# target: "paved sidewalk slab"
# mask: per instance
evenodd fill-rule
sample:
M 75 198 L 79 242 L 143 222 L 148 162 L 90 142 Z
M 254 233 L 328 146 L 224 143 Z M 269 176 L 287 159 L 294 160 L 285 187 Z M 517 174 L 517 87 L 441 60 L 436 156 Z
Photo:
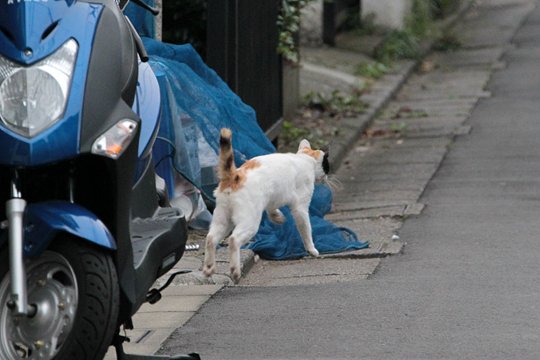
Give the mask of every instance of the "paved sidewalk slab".
M 328 256 L 339 258 L 351 258 L 374 257 L 372 256 L 382 257 L 390 255 L 394 255 L 400 253 L 404 245 L 399 238 L 399 230 L 402 225 L 402 220 L 390 217 L 360 218 L 355 217 L 348 220 L 340 220 L 336 222 L 337 225 L 347 227 L 356 232 L 360 239 L 369 239 L 370 243 L 370 247 L 365 249 L 357 250 L 350 252 L 346 252 Z
M 525 3 L 521 3 L 516 6 L 516 3 L 506 3 L 502 7 L 500 3 L 486 0 L 479 2 L 477 9 L 470 12 L 465 17 L 460 27 L 460 39 L 465 47 L 475 48 L 488 47 L 494 47 L 510 43 L 512 37 L 515 33 L 525 15 L 533 9 L 535 5 L 530 2 Z M 497 37 L 492 35 L 497 33 Z
M 158 312 L 144 312 L 138 313 L 134 321 L 134 325 L 136 329 L 149 327 L 153 329 L 168 329 L 177 327 L 182 324 L 186 323 L 193 315 L 196 312 L 192 311 L 160 311 Z
M 407 206 L 405 205 L 394 205 L 390 206 L 362 209 L 339 212 L 332 213 L 326 216 L 326 219 L 335 222 L 351 220 L 370 218 L 391 217 L 403 217 Z
M 207 301 L 211 297 L 208 295 L 201 295 L 181 296 L 169 295 L 163 297 L 158 303 L 154 304 L 145 304 L 139 309 L 138 313 L 151 313 L 174 312 L 193 312 L 197 310 L 200 306 L 202 304 Z
M 277 286 L 306 285 L 319 284 L 331 282 L 349 281 L 361 279 L 365 279 L 374 272 L 380 261 L 378 258 L 370 259 L 366 259 L 362 261 L 335 259 L 322 257 L 317 259 L 309 258 L 291 261 L 259 261 L 250 272 L 248 276 L 239 281 L 241 286 Z
M 428 57 L 429 60 L 434 62 L 443 70 L 448 70 L 458 68 L 462 71 L 472 67 L 485 67 L 489 68 L 500 59 L 504 51 L 504 47 L 489 47 L 491 48 L 465 49 L 459 50 L 449 53 L 436 53 Z
M 339 192 L 334 195 L 334 204 L 336 205 L 343 202 L 352 201 L 356 202 L 359 201 L 375 201 L 394 200 L 396 199 L 412 201 L 417 199 L 417 191 L 405 190 L 396 190 L 380 191 L 382 190 L 374 191 L 366 189 L 353 193 L 347 193 Z

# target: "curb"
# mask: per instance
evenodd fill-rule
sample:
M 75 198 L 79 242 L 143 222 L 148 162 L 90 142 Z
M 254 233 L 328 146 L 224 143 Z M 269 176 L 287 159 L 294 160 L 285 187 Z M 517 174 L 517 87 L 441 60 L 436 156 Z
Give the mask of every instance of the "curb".
M 228 286 L 235 285 L 229 274 L 228 250 L 227 247 L 218 247 L 216 254 L 216 264 L 217 270 L 215 274 L 208 278 L 202 272 L 202 265 L 204 257 L 198 256 L 185 256 L 168 274 L 163 276 L 157 281 L 155 286 L 161 286 L 167 281 L 168 275 L 180 270 L 188 269 L 192 272 L 184 274 L 177 277 L 172 281 L 171 286 L 196 285 L 217 285 Z M 258 257 L 252 250 L 241 250 L 241 256 L 240 261 L 242 277 L 246 275 L 257 261 Z M 189 264 L 182 263 L 182 260 L 186 261 L 189 258 Z

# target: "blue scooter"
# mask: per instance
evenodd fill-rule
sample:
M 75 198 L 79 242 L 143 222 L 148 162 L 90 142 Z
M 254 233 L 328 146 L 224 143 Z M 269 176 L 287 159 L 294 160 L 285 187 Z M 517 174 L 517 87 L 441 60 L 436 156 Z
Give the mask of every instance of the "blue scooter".
M 6 205 L 0 209 L 0 359 L 102 359 L 110 345 L 115 345 L 118 359 L 199 359 L 197 354 L 173 357 L 128 355 L 123 352 L 120 327 L 133 328 L 132 317 L 145 301 L 154 302 L 160 298 L 159 290 L 150 290 L 156 279 L 170 270 L 183 255 L 187 234 L 186 220 L 181 211 L 168 205 L 166 191 L 155 171 L 154 144 L 159 127 L 160 92 L 157 80 L 149 65 L 141 40 L 123 13 L 127 1 L 95 0 L 0 0 L 0 201 Z

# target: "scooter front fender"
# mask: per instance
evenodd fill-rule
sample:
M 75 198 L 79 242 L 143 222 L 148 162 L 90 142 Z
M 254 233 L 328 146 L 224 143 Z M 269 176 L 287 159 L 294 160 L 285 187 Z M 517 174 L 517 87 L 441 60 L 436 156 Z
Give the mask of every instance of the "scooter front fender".
M 102 221 L 94 214 L 90 211 L 79 205 L 62 201 L 53 201 L 27 205 L 24 220 L 24 256 L 37 256 L 47 248 L 52 240 L 60 233 L 68 233 L 98 245 L 112 250 L 116 249 L 116 243 L 111 233 Z

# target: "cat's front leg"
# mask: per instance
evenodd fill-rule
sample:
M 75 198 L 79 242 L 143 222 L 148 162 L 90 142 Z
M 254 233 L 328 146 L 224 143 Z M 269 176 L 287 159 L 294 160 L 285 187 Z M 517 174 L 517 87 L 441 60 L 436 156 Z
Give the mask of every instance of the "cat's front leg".
M 292 214 L 300 234 L 304 243 L 305 250 L 313 257 L 318 257 L 320 252 L 315 248 L 312 237 L 312 231 L 310 222 L 308 209 L 306 205 L 301 207 L 297 207 L 292 209 Z

